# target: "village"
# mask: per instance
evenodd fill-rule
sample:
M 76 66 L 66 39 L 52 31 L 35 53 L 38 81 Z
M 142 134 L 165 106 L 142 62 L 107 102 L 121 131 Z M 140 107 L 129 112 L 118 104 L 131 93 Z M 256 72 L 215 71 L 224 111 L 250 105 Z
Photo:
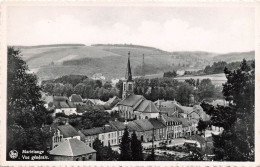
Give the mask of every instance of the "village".
M 103 146 L 109 147 L 115 152 L 120 153 L 120 144 L 126 129 L 130 134 L 135 133 L 139 141 L 141 141 L 144 154 L 149 155 L 152 149 L 158 160 L 184 160 L 192 153 L 190 148 L 195 148 L 199 150 L 204 160 L 212 160 L 214 156 L 213 151 L 213 147 L 212 134 L 217 135 L 222 134 L 223 128 L 210 125 L 205 126 L 203 131 L 197 129 L 200 120 L 206 122 L 210 120 L 210 116 L 206 114 L 198 103 L 195 103 L 194 95 L 189 94 L 189 104 L 186 106 L 181 105 L 177 100 L 169 100 L 159 99 L 155 101 L 147 100 L 144 96 L 134 94 L 134 89 L 135 83 L 132 75 L 129 55 L 127 63 L 125 79 L 123 81 L 122 99 L 115 96 L 106 102 L 99 99 L 83 99 L 79 94 L 73 94 L 69 97 L 49 95 L 44 95 L 45 106 L 47 110 L 53 110 L 52 118 L 65 117 L 63 124 L 55 124 L 55 120 L 49 128 L 53 132 L 49 154 L 57 161 L 64 160 L 87 161 L 95 161 L 97 156 L 97 152 L 93 147 L 95 140 L 99 139 Z M 77 115 L 81 115 L 85 113 L 78 112 L 76 106 L 103 106 L 110 106 L 110 108 L 104 110 L 110 114 L 117 113 L 119 117 L 112 120 L 100 127 L 94 127 L 80 130 L 72 126 L 66 118 L 66 116 Z M 226 105 L 222 100 L 212 102 L 213 105 Z

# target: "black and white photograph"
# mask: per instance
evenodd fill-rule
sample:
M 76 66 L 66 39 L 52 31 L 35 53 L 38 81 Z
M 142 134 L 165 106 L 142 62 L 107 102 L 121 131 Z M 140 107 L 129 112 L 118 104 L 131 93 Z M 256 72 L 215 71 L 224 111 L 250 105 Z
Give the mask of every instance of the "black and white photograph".
M 255 77 L 256 59 L 259 53 L 256 26 L 257 3 L 236 3 L 228 5 L 218 5 L 218 3 L 205 3 L 204 5 L 157 2 L 143 3 L 132 2 L 86 3 L 79 5 L 74 1 L 65 5 L 57 4 L 39 5 L 35 2 L 21 5 L 6 5 L 1 21 L 6 23 L 1 30 L 5 32 L 5 41 L 1 42 L 1 51 L 6 51 L 6 55 L 1 55 L 2 61 L 6 63 L 6 69 L 1 68 L 1 75 L 6 75 L 2 81 L 6 86 L 1 86 L 1 103 L 5 105 L 1 112 L 1 128 L 5 129 L 1 135 L 2 157 L 6 162 L 19 161 L 177 161 L 181 164 L 188 161 L 223 162 L 256 162 L 259 151 L 256 146 L 259 132 L 255 107 Z

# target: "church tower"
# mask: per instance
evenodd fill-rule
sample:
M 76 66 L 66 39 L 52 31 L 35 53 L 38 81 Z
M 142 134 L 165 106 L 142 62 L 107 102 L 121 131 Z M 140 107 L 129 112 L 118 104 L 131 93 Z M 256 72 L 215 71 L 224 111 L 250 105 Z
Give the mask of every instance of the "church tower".
M 131 68 L 130 63 L 130 52 L 128 52 L 128 59 L 127 66 L 126 70 L 125 79 L 123 82 L 123 91 L 122 98 L 124 99 L 128 96 L 132 94 L 133 94 L 134 86 L 134 82 L 132 78 Z

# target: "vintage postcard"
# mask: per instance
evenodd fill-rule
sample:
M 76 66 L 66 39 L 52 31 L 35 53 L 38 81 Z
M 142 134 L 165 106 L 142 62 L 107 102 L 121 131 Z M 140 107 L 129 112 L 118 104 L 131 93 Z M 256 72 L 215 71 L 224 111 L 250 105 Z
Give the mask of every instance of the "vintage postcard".
M 1 77 L 1 121 L 0 160 L 2 166 L 64 166 L 82 165 L 89 166 L 237 166 L 260 166 L 259 127 L 259 93 L 260 3 L 254 2 L 169 2 L 101 1 L 61 2 L 3 1 L 1 5 L 1 35 L 1 57 L 0 61 Z

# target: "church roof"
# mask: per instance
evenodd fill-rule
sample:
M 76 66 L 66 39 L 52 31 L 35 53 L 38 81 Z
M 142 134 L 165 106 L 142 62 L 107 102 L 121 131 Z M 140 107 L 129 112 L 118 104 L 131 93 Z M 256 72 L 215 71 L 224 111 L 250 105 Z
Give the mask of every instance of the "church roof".
M 140 95 L 136 95 L 132 94 L 128 96 L 117 104 L 121 105 L 130 106 L 132 107 L 138 103 L 138 102 L 144 98 L 144 97 Z
M 133 109 L 136 111 L 142 112 L 146 112 L 153 113 L 151 112 L 155 113 L 158 113 L 159 111 L 155 105 L 152 101 L 148 100 L 144 99 L 146 100 L 144 100 L 135 108 Z

